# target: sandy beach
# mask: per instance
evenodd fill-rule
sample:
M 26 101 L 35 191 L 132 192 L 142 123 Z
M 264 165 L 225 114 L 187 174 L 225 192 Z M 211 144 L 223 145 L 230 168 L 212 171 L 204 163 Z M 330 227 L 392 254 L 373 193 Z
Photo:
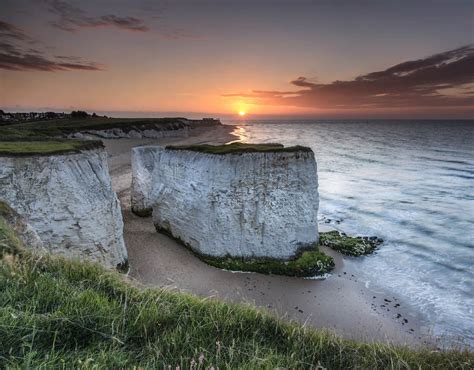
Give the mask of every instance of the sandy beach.
M 201 261 L 184 248 L 168 237 L 157 233 L 150 218 L 141 218 L 131 213 L 130 206 L 130 190 L 131 180 L 130 149 L 135 146 L 155 144 L 160 145 L 171 143 L 187 144 L 194 143 L 223 143 L 235 140 L 236 136 L 231 134 L 232 127 L 224 126 L 216 129 L 194 130 L 190 136 L 182 138 L 103 140 L 109 155 L 109 166 L 114 188 L 121 202 L 124 219 L 124 236 L 128 251 L 130 267 L 129 276 L 145 286 L 162 287 L 169 289 L 176 289 L 204 297 L 215 297 L 233 302 L 248 303 L 268 310 L 281 317 L 298 321 L 310 326 L 332 330 L 344 337 L 366 341 L 376 341 L 389 342 L 413 346 L 426 343 L 428 332 L 426 322 L 406 303 L 371 284 L 369 288 L 363 281 L 358 280 L 357 271 L 350 270 L 344 262 L 346 257 L 326 248 L 324 252 L 334 257 L 337 268 L 324 280 L 307 279 L 225 271 L 209 266 Z M 325 231 L 325 225 L 321 225 L 320 231 Z

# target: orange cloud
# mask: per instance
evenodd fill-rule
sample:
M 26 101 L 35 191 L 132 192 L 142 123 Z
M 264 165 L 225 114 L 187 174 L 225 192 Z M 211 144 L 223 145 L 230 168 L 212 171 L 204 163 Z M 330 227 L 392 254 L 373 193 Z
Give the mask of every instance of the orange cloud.
M 300 77 L 290 82 L 294 86 L 304 88 L 296 91 L 280 91 L 254 90 L 250 93 L 232 93 L 223 95 L 227 97 L 234 97 L 250 98 L 255 104 L 264 105 L 275 105 L 330 109 L 369 108 L 438 107 L 442 106 L 449 107 L 457 106 L 468 107 L 474 106 L 474 47 L 470 45 L 421 59 L 401 63 L 381 71 L 369 73 L 348 81 L 337 81 L 327 84 L 314 82 L 304 77 Z

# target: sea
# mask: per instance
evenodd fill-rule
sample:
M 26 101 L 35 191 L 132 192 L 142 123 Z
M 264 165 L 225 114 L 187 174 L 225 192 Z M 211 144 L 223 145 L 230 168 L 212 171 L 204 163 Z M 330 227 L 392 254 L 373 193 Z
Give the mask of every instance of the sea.
M 474 120 L 228 120 L 223 123 L 233 125 L 237 141 L 252 143 L 281 143 L 285 145 L 302 145 L 311 147 L 317 160 L 320 198 L 319 221 L 352 235 L 375 236 L 383 238 L 385 242 L 375 254 L 366 257 L 347 260 L 367 285 L 375 284 L 404 299 L 426 318 L 433 335 L 461 342 L 469 347 L 474 347 Z

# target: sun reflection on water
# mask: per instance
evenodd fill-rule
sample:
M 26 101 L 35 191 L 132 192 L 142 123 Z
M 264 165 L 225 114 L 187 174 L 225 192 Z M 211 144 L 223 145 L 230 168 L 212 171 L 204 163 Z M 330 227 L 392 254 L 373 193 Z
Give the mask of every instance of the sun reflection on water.
M 231 141 L 234 142 L 245 142 L 248 140 L 248 136 L 245 126 L 240 126 L 236 125 L 231 133 L 231 134 L 237 138 L 235 141 Z

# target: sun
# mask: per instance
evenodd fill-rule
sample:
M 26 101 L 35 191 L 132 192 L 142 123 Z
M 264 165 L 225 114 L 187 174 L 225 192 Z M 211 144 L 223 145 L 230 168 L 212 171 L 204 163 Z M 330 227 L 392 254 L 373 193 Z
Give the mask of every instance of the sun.
M 246 112 L 242 110 L 241 111 L 240 110 L 238 114 L 242 117 L 246 115 Z

